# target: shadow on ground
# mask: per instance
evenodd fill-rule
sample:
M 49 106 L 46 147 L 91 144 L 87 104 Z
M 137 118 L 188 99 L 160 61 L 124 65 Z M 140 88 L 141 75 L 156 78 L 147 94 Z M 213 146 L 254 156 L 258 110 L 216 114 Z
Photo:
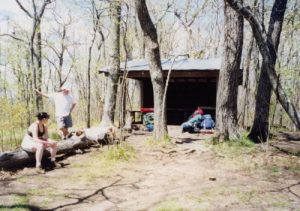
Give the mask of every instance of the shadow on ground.
M 60 209 L 64 209 L 63 210 L 67 209 L 67 207 L 74 206 L 84 203 L 85 203 L 91 198 L 98 195 L 99 193 L 104 199 L 105 200 L 109 201 L 114 204 L 116 204 L 115 203 L 111 201 L 110 197 L 107 196 L 105 192 L 105 190 L 111 188 L 111 187 L 122 186 L 126 186 L 130 185 L 135 188 L 137 188 L 136 187 L 135 183 L 125 184 L 119 184 L 123 179 L 123 177 L 120 178 L 108 185 L 101 188 L 86 196 L 82 197 L 69 197 L 67 198 L 78 200 L 75 202 L 69 203 L 60 205 L 49 209 L 42 209 L 40 210 L 47 211 L 52 211 Z M 69 209 L 71 209 L 70 207 Z
M 187 144 L 200 141 L 204 141 L 206 139 L 194 138 L 178 138 L 180 139 L 177 138 L 175 142 L 177 144 Z

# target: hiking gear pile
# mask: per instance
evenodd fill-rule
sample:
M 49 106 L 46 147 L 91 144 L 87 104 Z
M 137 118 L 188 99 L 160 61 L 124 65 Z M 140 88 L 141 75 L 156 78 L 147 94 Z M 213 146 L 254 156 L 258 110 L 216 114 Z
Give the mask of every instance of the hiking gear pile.
M 147 131 L 152 132 L 154 128 L 154 113 L 152 112 L 148 112 L 150 113 L 145 113 L 147 114 L 143 115 L 143 120 L 145 127 L 146 125 Z
M 200 115 L 202 114 L 198 114 L 196 115 L 188 120 L 189 121 L 184 122 L 181 126 L 182 128 L 182 132 L 188 132 L 190 133 L 199 132 L 200 129 L 212 129 L 215 127 L 215 123 L 210 114 Z

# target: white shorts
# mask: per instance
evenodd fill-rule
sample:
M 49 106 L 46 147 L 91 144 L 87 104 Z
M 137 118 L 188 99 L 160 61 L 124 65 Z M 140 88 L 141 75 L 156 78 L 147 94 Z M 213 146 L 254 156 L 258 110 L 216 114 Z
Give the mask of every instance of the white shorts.
M 26 150 L 24 151 L 34 152 L 36 151 L 37 147 L 41 145 L 41 143 L 39 143 L 33 140 L 33 138 L 27 134 L 24 137 L 21 145 L 22 149 Z

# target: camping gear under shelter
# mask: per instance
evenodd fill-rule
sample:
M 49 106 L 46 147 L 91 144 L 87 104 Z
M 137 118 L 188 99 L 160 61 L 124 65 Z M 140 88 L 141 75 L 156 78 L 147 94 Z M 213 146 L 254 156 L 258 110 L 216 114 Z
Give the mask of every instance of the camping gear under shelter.
M 201 59 L 193 59 L 185 57 L 179 57 L 176 59 L 161 59 L 164 78 L 166 78 L 169 70 L 171 69 L 171 73 L 168 87 L 166 104 L 167 108 L 167 123 L 177 125 L 187 120 L 187 119 L 199 105 L 203 109 L 205 113 L 210 114 L 215 118 L 217 87 L 219 72 L 221 65 L 221 58 Z M 126 66 L 127 78 L 134 80 L 138 80 L 140 83 L 141 100 L 140 105 L 144 108 L 154 108 L 153 97 L 153 91 L 149 71 L 149 66 L 146 59 L 141 59 L 137 60 L 132 60 L 125 63 L 121 63 L 121 71 L 124 71 Z M 109 73 L 109 67 L 106 67 L 99 72 Z

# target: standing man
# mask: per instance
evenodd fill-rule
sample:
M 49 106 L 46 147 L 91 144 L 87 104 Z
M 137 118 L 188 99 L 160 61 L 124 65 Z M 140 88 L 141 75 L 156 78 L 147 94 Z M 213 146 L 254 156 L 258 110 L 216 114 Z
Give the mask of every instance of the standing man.
M 68 131 L 68 128 L 72 127 L 72 121 L 71 114 L 76 104 L 73 97 L 70 94 L 70 89 L 65 87 L 59 89 L 59 91 L 54 93 L 48 94 L 43 93 L 36 89 L 37 94 L 47 98 L 53 102 L 54 102 L 55 108 L 55 114 L 57 122 L 58 128 L 62 131 L 63 135 L 63 139 L 69 138 L 73 135 Z

